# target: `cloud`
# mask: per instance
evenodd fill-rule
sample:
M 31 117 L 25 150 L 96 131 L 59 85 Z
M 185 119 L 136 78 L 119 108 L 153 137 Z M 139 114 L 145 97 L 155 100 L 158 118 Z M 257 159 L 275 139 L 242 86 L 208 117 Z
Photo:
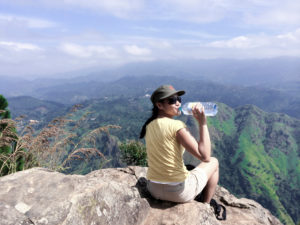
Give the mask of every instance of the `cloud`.
M 266 0 L 249 0 L 245 1 L 231 0 L 181 0 L 154 0 L 150 1 L 144 0 L 112 0 L 108 1 L 88 0 L 67 0 L 63 1 L 53 0 L 41 0 L 48 5 L 54 5 L 66 9 L 71 6 L 77 8 L 90 10 L 102 14 L 109 14 L 119 18 L 134 19 L 138 19 L 170 21 L 184 21 L 204 24 L 218 22 L 227 20 L 236 21 L 235 24 L 239 21 L 243 24 L 262 26 L 279 26 L 299 24 L 300 16 L 300 2 L 293 0 L 274 0 L 270 1 Z
M 38 51 L 42 50 L 41 48 L 36 45 L 30 44 L 31 43 L 26 43 L 10 42 L 0 41 L 0 47 L 3 47 L 9 50 L 18 51 L 23 51 L 27 50 L 32 51 Z
M 90 58 L 94 57 L 101 58 L 111 59 L 115 58 L 116 54 L 116 52 L 114 49 L 114 48 L 108 46 L 92 45 L 85 46 L 71 43 L 63 43 L 60 48 L 63 52 L 75 57 L 82 58 Z
M 267 1 L 253 1 L 254 2 L 250 5 L 251 7 L 248 13 L 247 11 L 244 12 L 243 21 L 244 22 L 251 25 L 262 26 L 266 27 L 269 26 L 275 27 L 282 26 L 299 26 L 300 20 L 300 2 L 293 0 L 287 0 L 283 1 L 279 0 Z
M 284 34 L 278 35 L 276 36 L 279 40 L 290 41 L 297 43 L 300 43 L 300 28 L 298 29 L 293 32 L 289 32 Z
M 1 74 L 4 66 L 12 71 L 18 68 L 20 73 L 24 71 L 36 71 L 41 68 L 38 73 L 47 73 L 70 70 L 92 66 L 100 66 L 113 65 L 144 60 L 184 59 L 223 58 L 256 58 L 286 56 L 300 56 L 300 1 L 292 0 L 248 0 L 244 1 L 232 0 L 155 0 L 151 1 L 145 0 L 62 0 L 20 0 L 16 1 L 1 0 L 1 12 L 8 12 L 5 14 L 0 12 L 0 54 Z
M 40 1 L 32 0 L 18 0 L 18 3 L 9 3 L 7 4 L 26 5 L 38 5 L 47 8 L 58 9 L 56 8 L 62 9 L 68 11 L 72 11 L 72 10 L 76 11 L 80 10 L 81 12 L 83 9 L 104 14 L 102 13 L 110 14 L 117 17 L 123 18 L 127 18 L 132 17 L 144 7 L 144 0 L 86 0 L 63 0 L 65 1 L 57 0 L 38 0 Z
M 91 0 L 86 1 L 78 0 L 70 0 L 65 3 L 94 10 L 102 10 L 118 17 L 127 17 L 132 13 L 139 11 L 143 6 L 143 1 L 137 0 L 111 0 L 107 1 Z
M 186 36 L 199 38 L 204 39 L 217 39 L 224 38 L 224 36 L 212 34 L 205 32 L 201 31 L 185 30 L 178 30 L 177 32 L 180 34 L 186 35 Z
M 30 28 L 47 28 L 57 26 L 57 24 L 51 21 L 38 18 L 27 17 L 15 15 L 5 14 L 0 14 L 0 21 L 11 24 L 22 24 Z
M 159 11 L 152 15 L 154 16 L 157 14 L 162 19 L 180 21 L 186 21 L 198 23 L 209 23 L 221 20 L 225 17 L 226 13 L 231 11 L 232 1 L 227 1 L 205 0 L 200 1 L 196 0 L 184 0 L 186 1 L 178 0 L 164 0 L 158 1 L 158 0 L 154 2 L 159 5 L 158 7 Z
M 209 47 L 222 48 L 233 48 L 244 49 L 255 48 L 260 46 L 264 44 L 262 43 L 264 42 L 255 40 L 255 38 L 251 38 L 244 36 L 239 36 L 228 40 L 218 41 L 212 42 L 208 44 Z
M 244 36 L 240 36 L 225 40 L 216 41 L 207 43 L 203 46 L 209 48 L 216 58 L 218 55 L 219 57 L 244 58 L 257 58 L 270 57 L 289 56 L 293 56 L 300 57 L 300 27 L 294 31 L 275 35 L 269 35 L 263 34 Z
M 247 49 L 256 48 L 271 47 L 276 48 L 281 47 L 285 45 L 287 53 L 290 49 L 297 47 L 296 46 L 300 44 L 300 28 L 292 32 L 285 33 L 276 35 L 261 35 L 241 36 L 235 37 L 231 39 L 227 40 L 216 41 L 208 43 L 207 46 L 211 47 L 220 48 L 226 48 Z
M 40 61 L 43 57 L 45 50 L 39 46 L 29 43 L 20 42 L 4 41 L 0 41 L 0 60 L 1 74 L 9 75 L 13 75 L 16 73 L 23 74 L 30 70 L 36 73 L 34 64 Z
M 141 48 L 135 45 L 128 45 L 124 46 L 125 51 L 130 54 L 132 55 L 139 56 L 143 56 L 151 54 L 151 50 L 147 48 Z
M 229 20 L 235 24 L 240 23 L 240 25 L 270 26 L 298 25 L 300 18 L 300 2 L 295 0 L 271 0 L 248 0 L 244 1 L 232 0 L 178 0 L 111 0 L 107 1 L 101 0 L 62 0 L 25 0 L 13 1 L 3 0 L 6 4 L 24 7 L 36 6 L 53 9 L 60 9 L 71 12 L 76 12 L 84 10 L 94 11 L 94 13 L 111 15 L 120 18 L 132 19 L 155 20 L 180 21 L 186 21 L 196 23 L 211 23 Z M 36 27 L 43 26 L 51 26 L 51 21 L 37 21 L 33 19 L 28 21 L 31 25 Z
M 152 40 L 154 41 L 149 41 L 149 45 L 153 48 L 160 49 L 168 49 L 172 47 L 172 43 L 171 45 L 170 41 L 164 40 Z

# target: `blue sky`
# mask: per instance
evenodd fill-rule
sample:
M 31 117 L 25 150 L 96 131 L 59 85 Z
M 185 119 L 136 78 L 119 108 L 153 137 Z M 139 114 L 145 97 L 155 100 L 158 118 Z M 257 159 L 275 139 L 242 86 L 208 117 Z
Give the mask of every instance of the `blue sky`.
M 160 60 L 230 58 L 236 59 L 259 58 L 268 58 L 286 56 L 293 56 L 300 57 L 300 0 L 294 0 L 172 0 L 37 0 L 0 0 L 0 75 L 23 76 L 41 76 L 93 67 L 105 68 L 117 66 L 132 62 Z

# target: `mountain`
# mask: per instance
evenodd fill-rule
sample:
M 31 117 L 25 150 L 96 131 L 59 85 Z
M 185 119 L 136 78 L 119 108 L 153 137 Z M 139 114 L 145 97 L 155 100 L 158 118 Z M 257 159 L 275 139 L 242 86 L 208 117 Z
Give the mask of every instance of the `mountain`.
M 15 97 L 7 98 L 8 104 L 8 109 L 10 110 L 11 114 L 14 119 L 21 116 L 24 117 L 23 121 L 26 125 L 30 120 L 38 123 L 36 126 L 39 128 L 43 127 L 54 118 L 62 115 L 66 112 L 67 106 L 60 103 L 49 101 L 41 100 L 28 96 L 21 96 Z
M 222 85 L 229 86 L 250 87 L 274 90 L 292 96 L 300 96 L 300 78 L 299 74 L 300 68 L 300 57 L 278 57 L 280 58 L 258 59 L 245 59 L 241 60 L 233 59 L 216 59 L 198 60 L 194 59 L 157 61 L 132 63 L 113 68 L 92 68 L 84 70 L 73 71 L 68 74 L 61 74 L 59 79 L 54 74 L 55 79 L 50 77 L 37 79 L 30 79 L 0 76 L 0 93 L 7 97 L 26 95 L 41 99 L 54 100 L 49 98 L 53 92 L 56 97 L 55 90 L 62 90 L 67 89 L 61 94 L 73 95 L 68 97 L 69 102 L 71 101 L 86 100 L 79 97 L 84 96 L 89 97 L 87 90 L 97 88 L 96 92 L 92 94 L 92 97 L 104 97 L 99 95 L 95 96 L 100 89 L 107 83 L 113 82 L 119 79 L 130 76 L 140 77 L 165 76 L 171 77 L 176 79 L 180 78 L 198 80 L 205 80 Z
M 89 100 L 81 102 L 83 108 L 77 112 L 83 114 L 88 111 L 88 123 L 77 132 L 79 136 L 94 128 L 111 124 L 121 126 L 121 129 L 111 130 L 109 135 L 101 136 L 97 142 L 101 151 L 106 151 L 105 155 L 111 160 L 106 166 L 116 166 L 121 165 L 119 157 L 118 142 L 138 138 L 140 128 L 151 112 L 151 106 L 148 95 L 159 85 L 163 83 L 173 84 L 177 89 L 183 89 L 187 91 L 183 101 L 195 100 L 212 101 L 218 102 L 220 110 L 216 118 L 209 118 L 209 126 L 214 148 L 214 153 L 220 160 L 221 171 L 220 184 L 239 196 L 251 197 L 259 202 L 277 216 L 286 224 L 293 224 L 300 220 L 300 211 L 293 203 L 300 201 L 299 186 L 300 186 L 299 155 L 300 126 L 299 120 L 286 115 L 272 112 L 276 111 L 280 112 L 289 111 L 299 116 L 299 98 L 293 97 L 278 90 L 267 90 L 263 88 L 226 86 L 199 79 L 188 79 L 169 77 L 126 77 L 110 83 L 103 83 L 91 82 L 93 88 L 89 88 L 89 83 L 84 83 L 76 88 L 68 87 L 61 84 L 60 88 L 54 87 L 48 94 L 55 99 L 67 97 L 65 101 L 69 98 L 68 93 L 86 93 Z M 39 102 L 36 107 L 30 108 L 37 99 L 12 101 L 8 98 L 9 106 L 13 116 L 23 108 L 32 113 L 43 118 L 53 118 L 60 109 L 66 110 L 61 104 L 52 103 L 48 105 L 49 111 L 45 115 L 36 110 L 43 101 Z M 96 168 L 97 158 L 94 163 L 86 163 L 83 167 L 77 165 L 73 172 L 86 173 Z M 198 130 L 191 117 L 183 116 L 179 118 L 186 122 L 190 129 L 196 134 Z M 189 157 L 185 155 L 187 162 L 195 163 Z M 64 115 L 68 111 L 64 111 L 59 115 Z M 46 92 L 51 89 L 41 88 Z M 100 99 L 95 96 L 102 96 Z
M 281 219 L 286 224 L 293 224 L 292 217 L 295 223 L 300 220 L 300 209 L 292 206 L 294 201 L 300 201 L 300 190 L 299 192 L 300 181 L 300 121 L 292 118 L 284 114 L 272 113 L 267 113 L 252 105 L 247 105 L 233 109 L 225 107 L 227 110 L 220 112 L 216 118 L 210 118 L 209 125 L 214 146 L 214 153 L 220 160 L 220 183 L 239 196 L 246 196 L 254 199 L 269 209 Z
M 216 117 L 208 118 L 208 124 L 211 136 L 215 156 L 220 160 L 220 184 L 239 197 L 245 197 L 254 199 L 267 208 L 285 224 L 294 224 L 300 220 L 300 210 L 294 203 L 300 201 L 300 164 L 300 121 L 285 114 L 273 113 L 268 113 L 253 105 L 246 105 L 233 108 L 218 102 L 219 111 Z M 137 140 L 142 125 L 151 113 L 151 104 L 147 96 L 133 98 L 126 96 L 121 97 L 109 97 L 90 100 L 82 103 L 82 108 L 75 113 L 76 118 L 88 112 L 86 118 L 88 123 L 80 128 L 77 133 L 78 137 L 95 128 L 112 124 L 122 128 L 109 130 L 109 135 L 101 135 L 96 141 L 98 147 L 110 161 L 103 167 L 111 167 L 122 166 L 117 142 L 129 140 Z M 83 165 L 74 164 L 74 169 L 67 172 L 86 173 L 98 167 L 97 158 Z M 187 125 L 196 138 L 199 131 L 193 117 L 181 115 L 178 119 L 183 120 Z M 186 153 L 184 162 L 196 165 L 198 161 L 192 158 Z
M 8 97 L 27 96 L 31 96 L 33 97 L 37 95 L 37 89 L 41 89 L 45 88 L 45 89 L 51 86 L 60 85 L 58 84 L 64 83 L 68 81 L 70 82 L 69 80 L 59 79 L 47 78 L 31 80 L 29 79 L 17 77 L 4 76 L 0 76 L 0 93 Z
M 297 94 L 300 89 L 295 82 L 289 93 L 282 91 L 286 87 L 282 84 L 281 89 L 274 89 L 257 86 L 247 87 L 226 85 L 197 78 L 197 79 L 178 78 L 169 76 L 140 76 L 136 77 L 133 76 L 129 77 L 124 77 L 118 80 L 110 82 L 84 81 L 79 82 L 74 80 L 66 83 L 56 84 L 45 86 L 41 85 L 31 92 L 32 96 L 36 98 L 50 101 L 59 102 L 66 105 L 70 105 L 85 101 L 93 98 L 125 96 L 132 97 L 139 97 L 147 94 L 151 94 L 155 88 L 162 84 L 171 84 L 176 88 L 181 89 L 185 89 L 187 93 L 184 97 L 184 101 L 215 101 L 222 102 L 232 107 L 241 106 L 247 104 L 252 104 L 257 106 L 268 112 L 282 112 L 294 117 L 300 118 L 300 94 Z
M 108 69 L 95 68 L 91 71 L 84 73 L 86 75 L 81 76 L 81 80 L 108 81 L 113 81 L 121 78 L 125 76 L 170 76 L 179 78 L 182 77 L 189 78 L 204 79 L 215 82 L 231 85 L 248 86 L 263 85 L 266 87 L 289 82 L 300 81 L 299 75 L 300 67 L 300 57 L 279 57 L 277 58 L 253 59 L 191 59 L 169 60 L 152 61 L 133 63 L 128 64 L 114 68 Z

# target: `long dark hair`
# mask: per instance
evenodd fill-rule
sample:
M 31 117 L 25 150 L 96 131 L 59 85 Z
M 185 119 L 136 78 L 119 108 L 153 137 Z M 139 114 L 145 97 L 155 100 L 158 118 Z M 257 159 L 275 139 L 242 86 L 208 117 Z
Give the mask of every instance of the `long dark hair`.
M 152 109 L 152 113 L 151 117 L 147 119 L 147 120 L 144 124 L 142 128 L 140 133 L 140 137 L 141 139 L 144 138 L 144 137 L 146 133 L 146 127 L 147 125 L 158 117 L 158 114 L 159 110 L 157 106 L 155 104 Z

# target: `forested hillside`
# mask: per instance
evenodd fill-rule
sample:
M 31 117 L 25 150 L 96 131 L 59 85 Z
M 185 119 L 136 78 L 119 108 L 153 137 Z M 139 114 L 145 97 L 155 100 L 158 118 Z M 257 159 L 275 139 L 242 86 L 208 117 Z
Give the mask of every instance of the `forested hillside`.
M 16 97 L 8 98 L 9 103 L 9 107 L 13 114 L 12 116 L 15 118 L 19 116 L 24 115 L 29 119 L 41 121 L 49 121 L 53 115 L 54 116 L 56 117 L 58 116 L 65 112 L 67 107 L 63 104 L 51 101 L 41 100 L 28 96 L 18 96 L 20 97 Z
M 183 98 L 183 102 L 191 100 L 214 101 L 218 102 L 220 111 L 216 117 L 209 119 L 209 126 L 214 148 L 214 153 L 220 160 L 221 171 L 220 184 L 227 188 L 233 193 L 240 196 L 250 197 L 258 201 L 287 224 L 292 224 L 300 220 L 300 209 L 293 204 L 300 201 L 300 193 L 299 189 L 300 183 L 300 121 L 284 114 L 265 112 L 259 108 L 271 111 L 280 111 L 289 107 L 295 107 L 295 113 L 299 112 L 299 106 L 297 98 L 293 99 L 297 104 L 291 104 L 291 98 L 287 98 L 279 92 L 270 90 L 227 87 L 205 81 L 176 79 L 169 77 L 162 77 L 158 79 L 144 77 L 138 78 L 133 77 L 122 79 L 90 90 L 90 93 L 97 93 L 105 97 L 90 100 L 82 102 L 82 107 L 76 114 L 77 119 L 84 114 L 89 122 L 75 131 L 78 138 L 96 127 L 110 125 L 118 125 L 122 129 L 112 129 L 107 133 L 101 134 L 96 141 L 97 146 L 108 159 L 104 165 L 100 158 L 95 157 L 83 162 L 75 161 L 72 166 L 67 172 L 72 173 L 86 173 L 100 167 L 111 167 L 124 166 L 120 159 L 120 154 L 118 145 L 121 141 L 138 139 L 140 128 L 151 112 L 151 106 L 149 96 L 153 89 L 162 83 L 171 83 L 178 89 L 185 89 L 187 93 Z M 40 116 L 40 127 L 45 126 L 52 118 L 68 113 L 65 106 L 51 102 L 46 104 L 36 99 L 22 98 L 9 101 L 9 107 L 13 116 L 23 114 L 28 115 L 28 119 Z M 197 128 L 192 117 L 181 116 L 178 118 L 186 122 L 192 133 L 197 134 Z M 187 163 L 199 163 L 186 154 L 185 159 Z M 61 96 L 58 89 L 57 96 Z
M 300 212 L 298 207 L 293 207 L 293 200 L 300 201 L 300 190 L 299 192 L 300 180 L 300 121 L 287 116 L 283 114 L 271 113 L 267 113 L 252 105 L 248 105 L 233 109 L 228 109 L 222 112 L 215 118 L 209 120 L 211 134 L 214 145 L 214 153 L 220 160 L 221 175 L 220 180 L 221 184 L 227 187 L 233 192 L 241 196 L 247 196 L 256 200 L 268 208 L 280 218 L 286 224 L 293 223 L 287 215 L 288 213 L 295 221 L 299 221 L 299 216 Z

